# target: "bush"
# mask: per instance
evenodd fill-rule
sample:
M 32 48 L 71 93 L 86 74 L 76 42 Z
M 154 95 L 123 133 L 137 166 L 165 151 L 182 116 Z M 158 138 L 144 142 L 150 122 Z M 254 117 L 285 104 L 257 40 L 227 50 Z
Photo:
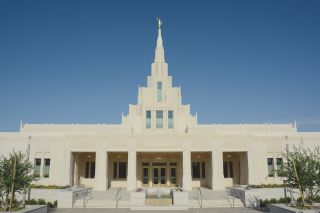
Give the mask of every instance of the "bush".
M 249 188 L 282 188 L 286 186 L 283 184 L 261 184 L 259 185 L 248 185 Z
M 30 188 L 41 189 L 65 189 L 71 186 L 67 185 L 65 186 L 49 185 L 36 185 L 32 184 L 30 187 Z
M 46 205 L 46 203 L 44 199 L 38 199 L 38 200 L 37 204 L 40 205 Z
M 48 201 L 47 203 L 44 199 L 37 199 L 39 200 L 31 199 L 28 201 L 26 201 L 26 204 L 29 205 L 46 205 L 50 208 L 56 208 L 57 206 L 58 201 L 56 199 L 53 203 Z
M 37 203 L 38 202 L 34 199 L 30 199 L 29 201 L 26 201 L 26 204 L 31 205 L 36 205 Z
M 269 200 L 267 199 L 264 200 L 260 199 L 259 201 L 260 207 L 265 207 L 270 204 L 275 204 L 279 203 L 283 204 L 288 203 L 290 202 L 290 198 L 279 198 L 278 200 L 274 198 L 273 198 Z
M 53 204 L 51 202 L 47 202 L 48 209 L 49 208 L 54 208 Z

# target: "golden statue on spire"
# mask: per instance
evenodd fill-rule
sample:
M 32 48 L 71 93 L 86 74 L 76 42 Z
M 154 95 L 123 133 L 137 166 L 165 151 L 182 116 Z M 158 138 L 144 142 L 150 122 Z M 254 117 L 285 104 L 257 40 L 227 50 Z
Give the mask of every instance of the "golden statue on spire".
M 161 28 L 162 23 L 160 18 L 158 16 L 157 21 L 158 25 L 158 29 L 162 29 Z

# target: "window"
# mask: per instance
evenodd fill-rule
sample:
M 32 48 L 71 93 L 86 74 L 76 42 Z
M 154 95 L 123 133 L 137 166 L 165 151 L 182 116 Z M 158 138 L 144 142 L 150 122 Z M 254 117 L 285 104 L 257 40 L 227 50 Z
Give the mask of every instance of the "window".
M 268 172 L 268 176 L 270 177 L 274 177 L 274 165 L 273 158 L 267 158 Z
M 157 83 L 157 101 L 160 102 L 162 101 L 162 82 L 160 81 L 158 82 Z
M 170 110 L 168 112 L 168 128 L 171 129 L 173 128 L 173 112 L 174 111 Z
M 283 166 L 283 159 L 281 158 L 276 158 L 276 160 L 277 170 L 281 170 Z
M 200 178 L 200 162 L 193 162 L 192 165 L 192 170 L 193 178 Z
M 192 165 L 192 177 L 195 178 L 205 178 L 205 162 L 193 162 Z
M 147 111 L 146 112 L 146 129 L 150 129 L 151 127 L 151 111 L 149 110 Z
M 127 163 L 125 162 L 114 162 L 113 167 L 113 178 L 116 179 L 125 179 L 127 176 Z
M 85 173 L 85 178 L 91 178 L 89 179 L 95 178 L 95 162 L 86 162 Z
M 50 159 L 44 159 L 44 164 L 43 175 L 46 179 L 47 178 L 49 177 L 50 169 Z
M 36 158 L 34 164 L 34 173 L 36 177 L 40 177 L 40 173 L 41 163 L 41 159 L 40 158 Z
M 163 111 L 161 110 L 157 110 L 156 113 L 156 128 L 163 128 Z
M 118 162 L 114 162 L 113 171 L 113 177 L 115 180 L 118 176 L 118 174 L 117 169 L 118 171 L 117 167 L 118 169 Z
M 223 164 L 224 178 L 233 178 L 233 162 L 231 161 L 224 161 Z
M 202 175 L 201 174 L 202 178 L 205 178 L 205 162 L 202 162 L 201 165 L 201 173 Z

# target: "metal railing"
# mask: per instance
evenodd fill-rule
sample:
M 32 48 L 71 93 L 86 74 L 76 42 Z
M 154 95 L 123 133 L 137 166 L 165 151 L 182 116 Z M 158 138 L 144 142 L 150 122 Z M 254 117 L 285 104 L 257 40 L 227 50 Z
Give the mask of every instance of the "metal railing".
M 118 208 L 119 201 L 120 201 L 122 197 L 121 196 L 121 189 L 120 186 L 117 190 L 115 198 L 116 200 L 116 208 Z
M 203 199 L 202 192 L 200 187 L 197 187 L 196 190 L 196 197 L 200 208 L 202 208 L 203 204 Z
M 226 191 L 226 195 L 228 202 L 232 208 L 233 206 L 234 208 L 234 193 L 232 189 L 231 188 L 227 188 Z M 232 198 L 232 204 L 230 200 L 230 199 L 230 195 Z
M 92 198 L 92 188 L 85 188 L 87 189 L 82 191 L 83 201 L 83 208 L 87 208 L 86 207 L 88 200 Z

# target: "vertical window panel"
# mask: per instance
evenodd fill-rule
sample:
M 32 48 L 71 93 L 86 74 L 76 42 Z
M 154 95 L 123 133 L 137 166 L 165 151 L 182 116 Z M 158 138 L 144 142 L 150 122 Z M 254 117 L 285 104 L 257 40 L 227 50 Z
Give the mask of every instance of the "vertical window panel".
M 274 175 L 274 165 L 273 158 L 267 158 L 268 171 L 268 175 L 269 177 L 273 177 Z
M 170 110 L 168 112 L 168 128 L 171 129 L 172 129 L 174 124 L 173 117 L 173 112 L 174 111 Z
M 34 173 L 36 177 L 40 177 L 40 173 L 41 163 L 41 158 L 35 158 L 34 167 Z
M 47 178 L 49 177 L 50 169 L 50 159 L 44 159 L 44 164 L 43 175 L 46 179 Z
M 161 110 L 156 110 L 156 128 L 163 128 L 163 111 Z
M 146 112 L 146 129 L 150 129 L 151 127 L 151 111 L 149 110 L 147 111 Z
M 158 82 L 157 83 L 157 101 L 160 102 L 162 101 L 162 82 L 160 81 Z

